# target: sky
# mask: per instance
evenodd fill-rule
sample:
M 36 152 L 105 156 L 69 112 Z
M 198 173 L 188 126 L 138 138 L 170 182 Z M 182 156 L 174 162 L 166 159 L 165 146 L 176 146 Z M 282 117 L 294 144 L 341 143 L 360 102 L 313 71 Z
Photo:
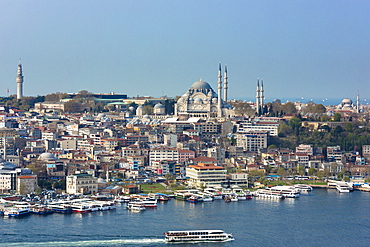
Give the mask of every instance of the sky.
M 184 1 L 162 0 L 108 0 L 104 1 L 84 0 L 77 1 L 1 0 L 0 5 L 0 97 L 16 93 L 15 77 L 20 58 L 23 66 L 24 96 L 35 96 L 58 92 L 72 93 L 84 90 L 96 93 L 121 93 L 130 96 L 148 96 L 159 97 L 165 95 L 172 97 L 184 94 L 194 82 L 201 78 L 206 81 L 217 91 L 218 64 L 227 65 L 229 86 L 229 99 L 254 99 L 257 79 L 263 78 L 266 99 L 333 99 L 351 98 L 354 102 L 358 93 L 363 101 L 369 96 L 370 66 L 370 1 L 364 0 L 349 1 L 345 0 L 281 0 L 261 0 L 257 1 L 241 0 L 226 1 L 222 0 L 195 0 Z

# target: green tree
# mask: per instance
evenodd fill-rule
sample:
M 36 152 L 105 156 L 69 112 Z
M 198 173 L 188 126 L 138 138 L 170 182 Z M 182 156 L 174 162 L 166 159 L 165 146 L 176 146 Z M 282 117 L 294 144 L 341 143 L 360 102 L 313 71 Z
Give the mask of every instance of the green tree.
M 308 169 L 308 174 L 311 175 L 311 176 L 316 174 L 317 172 L 318 171 L 314 168 L 312 167 Z
M 67 112 L 81 112 L 82 108 L 82 104 L 79 102 L 75 100 L 71 100 L 67 102 L 66 102 L 64 106 L 64 111 Z
M 300 129 L 301 128 L 302 122 L 299 118 L 295 117 L 294 117 L 290 119 L 289 124 L 290 126 L 295 132 L 298 137 Z
M 333 117 L 333 121 L 336 122 L 340 122 L 341 120 L 341 115 L 339 113 L 335 113 Z
M 297 110 L 294 103 L 289 101 L 290 102 L 288 102 L 281 106 L 284 113 L 285 112 L 286 114 L 290 114 L 297 113 Z

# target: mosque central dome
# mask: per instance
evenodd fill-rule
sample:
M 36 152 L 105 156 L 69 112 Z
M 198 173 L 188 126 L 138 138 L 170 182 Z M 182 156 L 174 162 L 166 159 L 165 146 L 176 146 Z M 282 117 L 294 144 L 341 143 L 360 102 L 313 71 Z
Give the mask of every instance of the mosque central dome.
M 191 87 L 191 89 L 212 89 L 210 85 L 206 82 L 201 79 L 201 80 L 194 83 L 193 84 Z

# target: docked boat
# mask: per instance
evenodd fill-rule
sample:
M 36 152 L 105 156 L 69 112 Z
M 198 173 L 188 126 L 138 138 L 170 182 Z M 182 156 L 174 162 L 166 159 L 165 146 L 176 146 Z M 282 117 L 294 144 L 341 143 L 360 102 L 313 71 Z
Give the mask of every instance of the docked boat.
M 131 211 L 136 212 L 140 212 L 146 210 L 146 207 L 142 204 L 138 202 L 130 202 L 129 204 L 128 202 L 127 209 L 129 209 Z
M 350 191 L 350 187 L 347 185 L 343 183 L 344 184 L 339 184 L 339 183 L 336 185 L 336 189 L 341 193 L 349 193 Z
M 206 193 L 210 194 L 214 200 L 222 200 L 223 198 L 223 197 L 222 193 L 213 188 L 207 188 L 203 191 Z
M 31 214 L 32 213 L 34 214 L 45 215 L 54 213 L 53 209 L 50 208 L 42 205 L 34 205 L 30 207 Z
M 195 195 L 193 195 L 187 199 L 187 201 L 192 203 L 196 203 L 200 201 L 201 201 L 199 196 Z
M 144 207 L 149 208 L 147 207 L 152 208 L 158 207 L 157 206 L 157 200 L 136 200 L 138 201 L 133 201 L 128 204 L 133 203 L 137 203 L 142 204 Z
M 305 184 L 295 184 L 294 187 L 298 189 L 302 192 L 310 192 L 314 189 L 310 186 Z
M 165 241 L 168 242 L 211 242 L 209 241 L 221 242 L 234 240 L 233 235 L 231 234 L 225 233 L 224 231 L 220 230 L 193 230 L 189 231 L 169 231 L 165 233 Z
M 5 208 L 4 213 L 4 217 L 19 217 L 29 215 L 31 212 L 29 207 L 27 206 L 15 206 L 11 207 Z
M 252 194 L 255 196 L 264 198 L 277 199 L 285 199 L 285 197 L 281 192 L 277 191 L 263 189 L 259 189 Z
M 275 186 L 267 189 L 268 190 L 280 192 L 285 198 L 298 198 L 300 195 L 300 190 L 294 187 L 290 186 Z
M 72 213 L 72 209 L 70 205 L 66 204 L 50 204 L 47 206 L 51 209 L 56 213 L 64 213 L 62 214 L 68 213 Z
M 91 210 L 90 206 L 84 203 L 75 203 L 71 205 L 72 211 L 72 212 L 81 213 L 86 213 L 91 212 Z

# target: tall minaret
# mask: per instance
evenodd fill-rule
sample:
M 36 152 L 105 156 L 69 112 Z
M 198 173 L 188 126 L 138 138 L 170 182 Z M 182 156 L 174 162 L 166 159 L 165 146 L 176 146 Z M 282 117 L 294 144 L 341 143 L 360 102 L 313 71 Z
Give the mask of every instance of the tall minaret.
M 356 109 L 357 113 L 360 113 L 360 97 L 358 92 L 356 99 Z
M 17 77 L 16 75 L 17 91 L 17 99 L 22 99 L 23 95 L 23 80 L 22 69 L 22 65 L 20 61 L 19 60 L 18 68 Z
M 260 115 L 263 115 L 264 101 L 264 90 L 263 79 L 261 79 L 260 95 Z
M 222 88 L 222 84 L 221 77 L 222 79 L 221 70 L 221 63 L 219 63 L 218 80 L 218 117 L 222 117 L 222 100 L 221 96 Z
M 227 99 L 228 97 L 227 93 L 228 87 L 228 83 L 227 78 L 228 80 L 227 73 L 227 67 L 225 64 L 224 79 L 224 102 L 227 103 Z
M 260 114 L 260 92 L 259 79 L 257 79 L 257 83 L 256 94 L 256 112 L 259 117 Z

